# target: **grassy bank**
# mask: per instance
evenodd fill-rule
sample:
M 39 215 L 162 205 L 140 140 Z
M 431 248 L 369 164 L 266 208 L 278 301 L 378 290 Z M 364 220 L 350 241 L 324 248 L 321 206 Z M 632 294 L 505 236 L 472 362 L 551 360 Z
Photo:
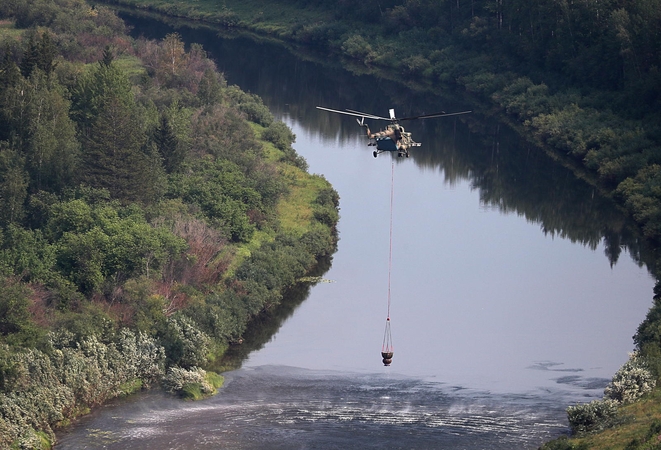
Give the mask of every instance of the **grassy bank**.
M 284 296 L 335 251 L 339 197 L 324 178 L 307 173 L 307 163 L 291 148 L 295 137 L 285 124 L 276 121 L 259 98 L 228 84 L 199 45 L 187 50 L 176 33 L 160 41 L 131 40 L 122 22 L 108 8 L 91 7 L 81 0 L 59 0 L 43 5 L 21 0 L 0 5 L 0 207 L 7 213 L 0 217 L 0 448 L 48 448 L 54 443 L 54 430 L 112 398 L 158 385 L 183 398 L 196 399 L 215 394 L 223 378 L 202 368 L 217 364 L 231 344 L 238 344 L 251 321 L 262 320 L 282 302 Z
M 597 433 L 588 433 L 570 438 L 564 437 L 547 443 L 540 447 L 541 450 L 574 450 L 591 449 L 614 450 L 638 450 L 659 448 L 661 433 L 661 390 L 657 389 L 654 392 L 634 403 L 621 407 L 618 412 L 617 421 L 617 426 L 603 430 Z
M 645 2 L 632 2 L 627 5 L 596 5 L 539 1 L 494 6 L 485 2 L 430 2 L 395 1 L 354 3 L 317 1 L 263 2 L 227 0 L 221 3 L 201 1 L 193 6 L 171 1 L 116 0 L 111 3 L 136 6 L 140 8 L 246 30 L 327 51 L 355 72 L 382 75 L 418 89 L 458 88 L 510 123 L 527 139 L 551 153 L 553 157 L 624 207 L 640 226 L 646 238 L 656 247 L 661 241 L 661 194 L 658 188 L 661 177 L 660 80 L 658 74 L 659 11 L 645 11 Z M 615 427 L 549 443 L 545 449 L 596 448 L 657 448 L 660 434 L 661 405 L 658 389 L 637 403 L 618 406 Z M 650 361 L 658 356 L 661 337 L 651 335 L 643 342 L 637 341 L 637 347 Z M 652 310 L 645 323 L 656 330 L 661 320 Z M 655 365 L 652 369 L 657 379 L 661 373 Z

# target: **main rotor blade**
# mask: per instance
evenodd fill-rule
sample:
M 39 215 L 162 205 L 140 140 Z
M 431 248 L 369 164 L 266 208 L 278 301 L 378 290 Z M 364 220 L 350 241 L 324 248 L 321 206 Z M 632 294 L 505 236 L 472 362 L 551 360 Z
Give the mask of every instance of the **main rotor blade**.
M 425 115 L 410 117 L 403 118 L 397 119 L 401 121 L 407 120 L 424 119 L 458 115 L 470 113 L 473 111 L 464 111 L 460 112 L 448 113 L 442 111 L 442 112 Z
M 361 113 L 363 112 L 347 109 L 345 110 L 352 113 L 355 113 L 360 114 L 364 117 L 372 119 L 385 120 L 391 120 L 391 119 L 366 113 Z
M 372 119 L 389 120 L 385 118 L 366 113 L 361 113 L 363 112 L 349 110 L 345 111 L 336 110 L 328 108 L 317 106 L 317 109 L 323 110 L 335 113 L 353 116 Z

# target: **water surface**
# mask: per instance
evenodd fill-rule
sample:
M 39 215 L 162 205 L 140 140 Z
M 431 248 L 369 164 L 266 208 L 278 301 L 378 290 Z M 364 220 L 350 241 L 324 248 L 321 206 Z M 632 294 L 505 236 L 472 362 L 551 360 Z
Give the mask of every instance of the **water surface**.
M 647 270 L 648 253 L 630 222 L 597 191 L 520 138 L 498 120 L 483 113 L 459 92 L 446 92 L 444 97 L 412 91 L 396 83 L 353 73 L 292 54 L 272 44 L 220 38 L 213 32 L 178 28 L 185 40 L 204 43 L 231 83 L 262 96 L 278 118 L 286 122 L 298 136 L 294 148 L 307 159 L 311 172 L 324 175 L 341 195 L 340 243 L 324 282 L 298 292 L 301 297 L 288 306 L 271 332 L 246 342 L 242 369 L 227 374 L 227 385 L 216 398 L 188 404 L 154 392 L 98 410 L 61 435 L 58 448 L 233 448 L 241 449 L 306 448 L 535 448 L 543 441 L 567 432 L 565 406 L 601 396 L 605 385 L 633 348 L 632 337 L 651 304 L 653 281 Z M 477 109 L 470 117 L 411 123 L 414 138 L 424 144 L 408 158 L 374 157 L 354 119 L 316 110 L 315 105 L 385 114 L 393 106 L 401 117 L 444 110 Z M 391 287 L 390 313 L 395 351 L 392 367 L 383 367 L 379 358 Z M 394 179 L 392 265 L 389 273 L 391 183 Z M 158 37 L 172 30 L 143 22 L 138 29 Z

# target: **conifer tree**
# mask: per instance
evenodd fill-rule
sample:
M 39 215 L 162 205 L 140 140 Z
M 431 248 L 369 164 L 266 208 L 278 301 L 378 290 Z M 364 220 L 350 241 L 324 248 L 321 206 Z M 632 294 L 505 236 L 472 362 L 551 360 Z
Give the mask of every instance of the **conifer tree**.
M 142 141 L 142 134 L 132 110 L 117 97 L 109 97 L 101 107 L 98 116 L 90 128 L 84 147 L 84 180 L 93 187 L 107 189 L 113 198 L 127 201 L 146 200 L 153 194 L 152 178 L 150 168 L 150 159 L 141 151 Z
M 35 69 L 29 79 L 21 78 L 18 83 L 7 89 L 2 111 L 9 127 L 9 135 L 12 146 L 24 155 L 32 189 L 37 190 L 60 191 L 73 181 L 77 169 L 79 145 L 75 135 L 75 127 L 69 116 L 69 103 L 62 95 L 61 88 L 56 81 L 48 81 L 41 70 Z
M 24 212 L 24 203 L 27 196 L 28 178 L 24 168 L 24 159 L 15 151 L 6 146 L 0 146 L 0 209 L 3 213 L 0 217 L 0 224 L 3 226 L 18 222 L 23 218 Z
M 13 54 L 10 47 L 7 45 L 4 52 L 4 55 L 0 64 L 0 92 L 13 85 L 18 81 L 21 76 L 20 70 L 13 58 Z
M 58 53 L 57 49 L 51 37 L 50 33 L 46 31 L 42 34 L 37 46 L 37 59 L 36 63 L 37 67 L 45 73 L 47 77 L 50 77 L 56 66 L 55 58 L 57 57 Z
M 86 135 L 100 113 L 100 109 L 111 97 L 128 107 L 135 104 L 131 88 L 131 84 L 129 78 L 112 60 L 104 58 L 92 71 L 81 78 L 77 86 L 72 91 L 72 116 L 79 125 L 82 133 Z
M 164 167 L 167 173 L 175 173 L 183 161 L 185 156 L 184 150 L 170 124 L 170 120 L 164 112 L 160 118 L 159 126 L 155 130 L 153 136 L 153 140 L 159 153 L 163 160 Z
M 110 66 L 114 60 L 114 55 L 109 45 L 108 45 L 104 48 L 102 60 L 101 59 L 100 63 L 105 66 Z
M 37 67 L 37 63 L 39 58 L 39 49 L 38 44 L 33 34 L 31 34 L 28 41 L 26 49 L 24 53 L 21 61 L 20 68 L 22 74 L 26 79 L 31 75 L 33 70 Z
M 2 60 L 0 63 L 0 141 L 5 140 L 9 140 L 11 130 L 10 121 L 10 117 L 5 114 L 9 111 L 6 108 L 8 99 L 7 95 L 11 88 L 19 82 L 22 78 L 20 70 L 13 58 L 11 49 L 7 46 Z

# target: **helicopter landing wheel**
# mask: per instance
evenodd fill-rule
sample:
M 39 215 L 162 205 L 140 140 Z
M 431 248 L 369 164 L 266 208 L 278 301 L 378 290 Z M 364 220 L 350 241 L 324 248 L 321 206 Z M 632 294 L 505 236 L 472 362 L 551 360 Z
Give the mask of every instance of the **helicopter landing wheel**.
M 377 152 L 375 151 L 373 151 L 373 157 L 376 158 L 377 156 Z
M 409 158 L 410 154 L 409 156 L 409 152 L 406 152 L 406 157 Z

